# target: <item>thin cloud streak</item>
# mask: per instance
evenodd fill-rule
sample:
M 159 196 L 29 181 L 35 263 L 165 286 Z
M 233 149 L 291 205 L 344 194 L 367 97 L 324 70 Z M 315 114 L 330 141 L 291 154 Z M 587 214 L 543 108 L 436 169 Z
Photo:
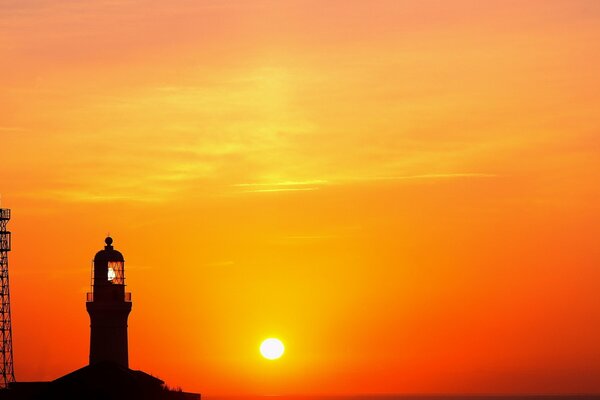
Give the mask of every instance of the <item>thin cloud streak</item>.
M 305 188 L 280 188 L 264 189 L 260 189 L 243 191 L 240 193 L 261 193 L 280 192 L 284 192 L 305 191 L 311 191 L 318 190 L 318 188 L 314 187 L 309 187 Z
M 439 174 L 422 174 L 401 176 L 379 177 L 359 179 L 362 180 L 407 180 L 430 179 L 441 179 L 464 178 L 492 178 L 500 176 L 495 174 L 481 173 L 443 173 Z
M 435 179 L 479 178 L 493 178 L 500 175 L 485 173 L 440 173 L 436 174 L 423 174 L 400 176 L 395 176 L 383 177 L 379 176 L 373 177 L 365 177 L 335 180 L 328 180 L 320 179 L 301 181 L 289 181 L 270 183 L 265 182 L 245 183 L 233 184 L 232 187 L 269 187 L 269 189 L 259 189 L 244 191 L 244 193 L 249 192 L 269 192 L 286 191 L 309 190 L 314 190 L 318 188 L 313 186 L 309 188 L 299 188 L 293 186 L 317 185 L 321 186 L 328 185 L 341 184 L 350 181 L 383 181 L 406 180 Z
M 343 236 L 339 235 L 297 235 L 295 236 L 287 236 L 286 239 L 295 240 L 316 240 L 333 239 L 338 238 Z
M 308 180 L 306 181 L 289 181 L 273 183 L 245 183 L 235 184 L 231 186 L 238 187 L 252 187 L 269 186 L 273 187 L 274 186 L 298 186 L 307 185 L 322 184 L 326 184 L 330 182 L 326 180 Z

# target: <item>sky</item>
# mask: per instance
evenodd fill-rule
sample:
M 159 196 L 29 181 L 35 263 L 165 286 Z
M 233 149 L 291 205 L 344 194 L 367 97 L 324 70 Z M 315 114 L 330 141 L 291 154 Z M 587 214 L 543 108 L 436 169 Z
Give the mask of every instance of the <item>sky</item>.
M 109 233 L 125 258 L 126 282 L 134 300 L 129 322 L 130 364 L 184 389 L 209 394 L 488 393 L 551 393 L 600 392 L 600 355 L 600 202 L 600 3 L 594 0 L 497 1 L 311 0 L 152 1 L 148 0 L 0 0 L 0 189 L 3 207 L 12 208 L 10 273 L 15 369 L 18 381 L 51 380 L 88 363 L 89 318 L 85 310 L 85 292 L 89 291 L 91 260 Z M 257 348 L 266 337 L 281 338 L 287 353 L 277 361 L 263 360 Z

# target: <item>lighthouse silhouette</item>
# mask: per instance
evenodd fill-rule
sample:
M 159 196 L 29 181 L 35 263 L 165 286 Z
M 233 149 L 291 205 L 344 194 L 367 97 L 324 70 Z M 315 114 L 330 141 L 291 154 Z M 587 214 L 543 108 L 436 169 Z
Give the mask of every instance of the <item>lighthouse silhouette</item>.
M 125 292 L 125 276 L 123 255 L 112 247 L 113 240 L 110 236 L 105 241 L 105 248 L 96 254 L 93 262 L 92 283 L 92 292 L 87 294 L 86 307 L 90 317 L 91 325 L 89 363 L 91 365 L 106 361 L 114 362 L 128 369 L 128 339 L 127 320 L 132 307 L 131 293 Z
M 171 389 L 162 380 L 143 371 L 130 369 L 128 365 L 128 339 L 127 320 L 132 307 L 131 294 L 125 291 L 124 256 L 112 247 L 113 239 L 108 236 L 105 240 L 105 247 L 94 256 L 92 272 L 91 292 L 87 293 L 86 307 L 90 317 L 91 325 L 89 364 L 68 374 L 49 382 L 10 382 L 7 389 L 0 389 L 0 399 L 40 400 L 68 400 L 72 399 L 117 400 L 143 399 L 148 400 L 201 400 L 201 394 Z

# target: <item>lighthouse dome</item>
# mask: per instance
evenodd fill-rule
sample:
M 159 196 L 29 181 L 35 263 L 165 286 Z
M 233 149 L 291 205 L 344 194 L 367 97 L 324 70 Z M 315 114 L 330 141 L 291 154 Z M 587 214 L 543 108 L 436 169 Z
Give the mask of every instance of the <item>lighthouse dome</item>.
M 122 254 L 118 251 L 114 249 L 112 245 L 113 240 L 110 236 L 105 239 L 106 245 L 104 249 L 96 253 L 94 258 L 94 262 L 102 261 L 107 262 L 124 262 L 124 258 Z

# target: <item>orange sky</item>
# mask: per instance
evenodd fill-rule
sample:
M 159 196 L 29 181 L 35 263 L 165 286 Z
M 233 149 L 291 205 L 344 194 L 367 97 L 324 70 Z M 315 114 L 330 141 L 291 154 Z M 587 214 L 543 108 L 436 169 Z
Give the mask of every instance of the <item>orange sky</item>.
M 0 0 L 0 188 L 4 206 L 12 208 L 13 249 L 10 265 L 16 376 L 20 380 L 51 380 L 87 363 L 90 320 L 84 308 L 91 260 L 109 231 L 125 256 L 128 288 L 134 295 L 130 320 L 130 363 L 173 384 L 208 394 L 435 392 L 600 392 L 600 245 L 600 136 L 600 3 L 596 1 L 452 1 L 352 0 L 112 1 Z M 287 344 L 286 356 L 278 361 L 262 360 L 257 350 L 261 339 L 276 335 Z

